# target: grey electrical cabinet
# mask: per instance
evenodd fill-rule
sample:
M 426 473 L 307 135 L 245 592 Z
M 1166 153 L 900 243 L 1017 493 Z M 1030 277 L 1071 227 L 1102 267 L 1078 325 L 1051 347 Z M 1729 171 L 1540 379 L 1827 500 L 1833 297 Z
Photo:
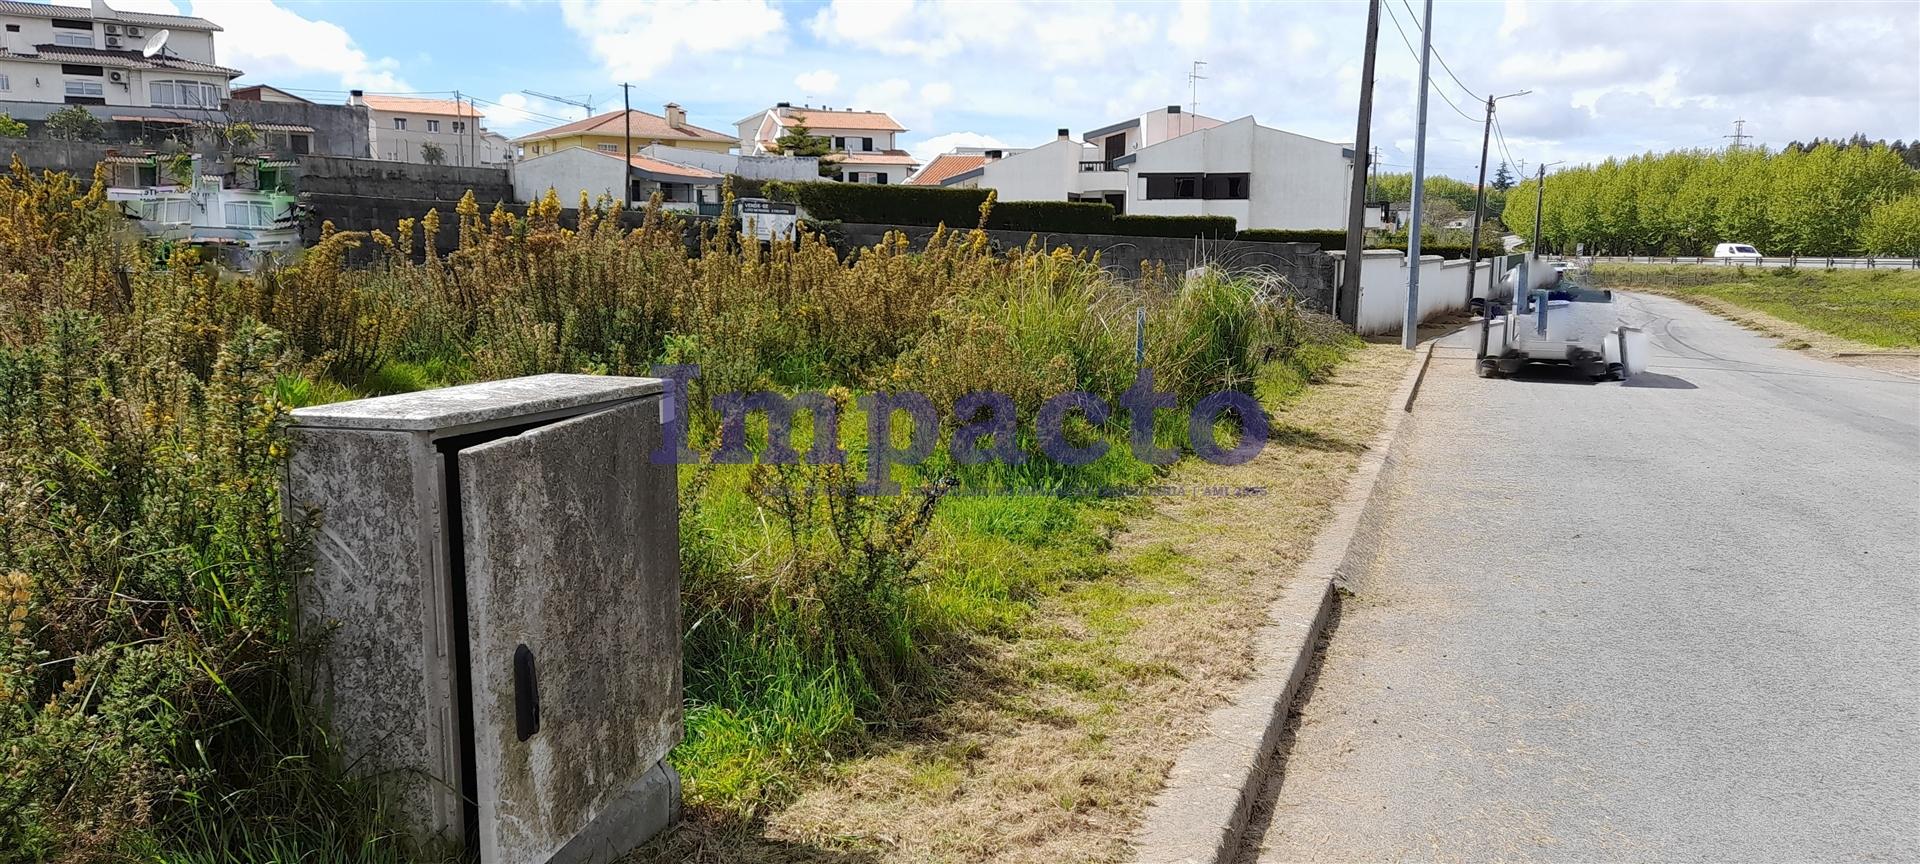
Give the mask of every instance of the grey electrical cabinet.
M 681 736 L 682 714 L 676 466 L 653 457 L 662 440 L 662 382 L 656 379 L 574 375 L 543 375 L 295 410 L 286 497 L 289 520 L 314 520 L 313 571 L 298 588 L 300 634 L 317 642 L 309 687 L 352 771 L 381 778 L 419 839 L 457 843 L 482 864 L 612 861 L 677 818 L 680 786 L 665 757 Z

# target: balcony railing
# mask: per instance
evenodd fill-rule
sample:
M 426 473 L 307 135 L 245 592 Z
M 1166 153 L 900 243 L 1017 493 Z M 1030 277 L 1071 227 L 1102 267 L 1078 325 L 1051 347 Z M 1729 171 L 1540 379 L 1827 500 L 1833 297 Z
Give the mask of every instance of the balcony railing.
M 1079 171 L 1083 173 L 1100 172 L 1115 170 L 1105 161 L 1088 161 L 1084 160 L 1079 162 Z

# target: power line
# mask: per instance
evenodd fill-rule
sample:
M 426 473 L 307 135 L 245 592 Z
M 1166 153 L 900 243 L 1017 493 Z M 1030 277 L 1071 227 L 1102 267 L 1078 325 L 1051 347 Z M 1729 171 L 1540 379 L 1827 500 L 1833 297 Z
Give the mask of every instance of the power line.
M 1435 58 L 1453 81 L 1469 96 L 1478 98 L 1475 90 L 1467 85 L 1457 76 L 1446 62 L 1436 47 L 1432 52 Z M 1402 4 L 1410 14 L 1410 20 L 1417 20 L 1417 16 L 1413 16 L 1413 11 L 1406 0 L 1402 0 Z
M 1413 47 L 1409 39 L 1393 11 L 1391 4 L 1383 4 L 1397 32 L 1410 53 L 1417 63 L 1421 58 L 1419 51 Z M 1479 123 L 1484 121 L 1483 117 L 1477 118 L 1468 114 L 1461 109 L 1439 88 L 1435 87 L 1431 89 L 1446 104 L 1466 120 L 1473 123 Z

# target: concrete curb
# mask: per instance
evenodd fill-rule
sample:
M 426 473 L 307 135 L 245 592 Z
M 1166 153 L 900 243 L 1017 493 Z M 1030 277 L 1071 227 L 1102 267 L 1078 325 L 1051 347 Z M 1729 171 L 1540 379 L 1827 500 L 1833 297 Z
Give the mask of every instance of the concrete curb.
M 1196 737 L 1184 748 L 1132 839 L 1136 864 L 1225 864 L 1236 857 L 1250 814 L 1285 726 L 1287 712 L 1312 659 L 1315 643 L 1330 611 L 1336 584 L 1373 557 L 1385 513 L 1379 496 L 1404 447 L 1401 432 L 1438 339 L 1422 347 L 1423 356 L 1410 365 L 1394 395 L 1384 406 L 1385 422 L 1366 450 L 1301 568 L 1268 607 L 1267 621 L 1256 632 L 1253 672 L 1230 703 L 1206 716 Z

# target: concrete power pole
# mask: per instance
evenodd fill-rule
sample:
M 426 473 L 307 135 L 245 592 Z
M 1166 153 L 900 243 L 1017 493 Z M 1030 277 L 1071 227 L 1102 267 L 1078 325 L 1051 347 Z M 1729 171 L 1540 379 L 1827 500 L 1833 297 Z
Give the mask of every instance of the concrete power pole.
M 624 147 L 622 159 L 628 166 L 628 170 L 623 172 L 623 185 L 625 193 L 625 208 L 631 210 L 633 205 L 633 187 L 631 169 L 632 148 L 631 127 L 630 84 L 622 82 L 623 98 Z
M 1489 152 L 1490 134 L 1497 100 L 1529 94 L 1531 90 L 1524 90 L 1505 96 L 1489 96 L 1487 100 L 1475 209 L 1470 240 L 1470 251 L 1466 301 L 1469 307 L 1473 298 L 1480 244 L 1479 238 L 1484 217 L 1486 175 Z M 1488 280 L 1489 298 L 1492 292 L 1492 267 L 1490 267 Z
M 1349 214 L 1342 282 L 1336 295 L 1335 312 L 1340 321 L 1356 326 L 1364 240 L 1364 213 L 1369 171 L 1378 157 L 1370 159 L 1370 125 L 1377 39 L 1379 26 L 1380 0 L 1371 0 L 1369 6 L 1356 131 L 1353 148 L 1354 156 L 1350 186 Z
M 1536 210 L 1530 248 L 1530 254 L 1537 259 L 1540 253 L 1541 224 L 1544 196 L 1544 173 L 1546 165 L 1542 164 L 1538 169 L 1538 177 L 1536 183 Z
M 1420 318 L 1418 306 L 1421 236 L 1423 217 L 1423 193 L 1430 62 L 1431 53 L 1432 0 L 1425 0 L 1422 29 L 1415 162 L 1412 183 L 1411 218 L 1407 256 L 1408 284 L 1402 339 L 1403 348 L 1413 350 L 1418 340 L 1417 326 Z

